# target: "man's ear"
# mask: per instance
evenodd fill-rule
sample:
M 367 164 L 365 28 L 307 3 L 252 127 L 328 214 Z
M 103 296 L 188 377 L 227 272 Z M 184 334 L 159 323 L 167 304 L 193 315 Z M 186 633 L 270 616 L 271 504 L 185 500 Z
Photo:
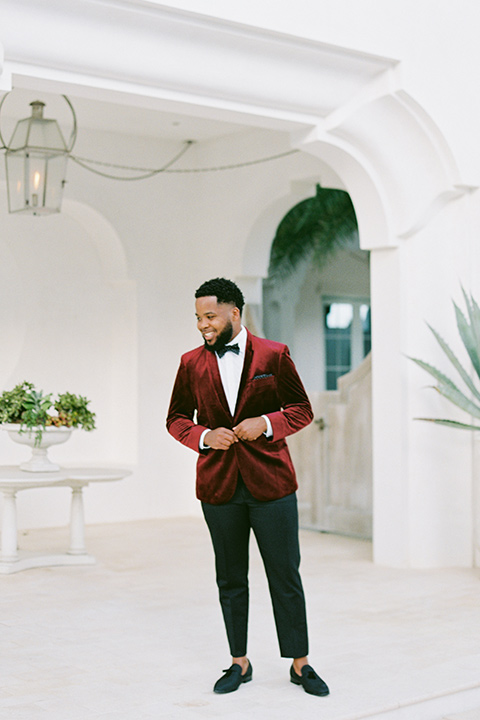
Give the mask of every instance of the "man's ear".
M 232 319 L 237 320 L 235 321 L 240 320 L 241 316 L 240 311 L 238 307 L 234 306 L 232 309 Z

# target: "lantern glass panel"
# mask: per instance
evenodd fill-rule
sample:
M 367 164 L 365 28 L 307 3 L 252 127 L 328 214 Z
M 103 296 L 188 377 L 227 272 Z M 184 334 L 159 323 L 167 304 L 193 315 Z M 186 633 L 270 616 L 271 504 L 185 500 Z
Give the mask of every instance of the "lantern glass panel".
M 18 122 L 16 126 L 9 145 L 9 149 L 14 150 L 25 148 L 41 148 L 55 150 L 62 152 L 66 151 L 66 146 L 57 122 L 55 120 L 28 118 Z
M 39 120 L 31 119 L 31 124 L 28 142 L 29 147 L 43 148 L 62 151 L 66 151 L 66 146 L 56 120 Z
M 22 211 L 26 205 L 26 189 L 25 166 L 25 158 L 23 154 L 19 153 L 10 153 L 8 151 L 5 155 L 7 183 L 9 211 L 12 213 Z
M 60 212 L 64 186 L 66 177 L 66 172 L 68 156 L 64 153 L 49 157 L 46 166 L 46 184 L 44 197 L 44 201 L 42 207 L 44 213 L 55 212 Z
M 25 147 L 28 141 L 28 138 L 31 118 L 27 118 L 17 122 L 14 132 L 8 145 L 8 149 L 15 150 Z
M 19 212 L 31 214 L 48 214 L 60 211 L 63 189 L 66 174 L 67 154 L 51 154 L 36 152 L 30 150 L 26 153 L 22 151 L 6 152 L 6 160 L 8 184 L 9 206 L 9 212 Z

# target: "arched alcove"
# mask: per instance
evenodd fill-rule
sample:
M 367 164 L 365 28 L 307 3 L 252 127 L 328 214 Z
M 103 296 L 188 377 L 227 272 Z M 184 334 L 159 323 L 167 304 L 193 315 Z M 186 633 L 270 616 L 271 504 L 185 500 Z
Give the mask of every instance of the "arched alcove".
M 65 201 L 61 215 L 44 218 L 11 216 L 6 211 L 4 191 L 0 200 L 0 221 L 2 225 L 0 256 L 6 263 L 2 263 L 1 306 L 7 309 L 0 316 L 0 333 L 6 340 L 5 362 L 0 363 L 2 391 L 24 380 L 32 381 L 38 389 L 56 394 L 67 391 L 87 396 L 97 417 L 97 428 L 93 433 L 75 432 L 69 442 L 55 450 L 55 459 L 61 463 L 102 463 L 106 462 L 135 463 L 137 452 L 136 292 L 134 283 L 129 279 L 122 245 L 112 227 L 97 211 L 79 202 Z M 57 515 L 58 494 L 46 490 L 40 497 L 27 496 L 22 504 L 21 522 L 24 527 L 61 524 L 65 521 L 62 502 Z M 24 459 L 25 450 L 11 442 L 5 433 L 0 433 L 0 446 L 4 462 L 14 464 Z

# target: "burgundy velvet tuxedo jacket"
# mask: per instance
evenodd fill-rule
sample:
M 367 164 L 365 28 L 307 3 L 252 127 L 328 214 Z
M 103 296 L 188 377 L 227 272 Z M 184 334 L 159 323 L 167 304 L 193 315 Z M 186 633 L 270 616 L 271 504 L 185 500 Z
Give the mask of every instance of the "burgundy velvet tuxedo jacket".
M 230 412 L 220 376 L 216 355 L 202 346 L 183 355 L 173 389 L 167 420 L 167 428 L 174 438 L 198 453 L 196 490 L 198 499 L 211 504 L 220 504 L 228 501 L 234 495 L 239 471 L 245 484 L 255 498 L 264 501 L 276 499 L 292 493 L 297 489 L 295 473 L 285 438 L 309 424 L 313 418 L 311 406 L 286 345 L 255 337 L 248 330 L 243 369 L 234 417 Z M 225 427 L 231 429 L 245 419 L 268 414 L 274 435 L 268 440 L 263 434 L 256 441 L 235 443 L 227 450 L 199 450 L 199 440 L 204 430 Z

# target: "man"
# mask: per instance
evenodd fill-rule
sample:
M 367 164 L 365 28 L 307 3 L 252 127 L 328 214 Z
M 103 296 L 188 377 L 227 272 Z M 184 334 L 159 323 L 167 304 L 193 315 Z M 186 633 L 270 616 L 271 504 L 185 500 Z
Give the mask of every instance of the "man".
M 308 642 L 304 595 L 298 568 L 300 560 L 296 495 L 297 484 L 285 437 L 308 425 L 313 419 L 310 403 L 285 345 L 255 337 L 242 326 L 241 320 L 244 298 L 239 288 L 230 280 L 216 278 L 202 284 L 195 293 L 197 326 L 204 340 L 204 345 L 182 356 L 173 391 L 166 425 L 173 437 L 198 453 L 196 487 L 214 547 L 219 595 L 233 664 L 215 684 L 214 692 L 229 693 L 252 679 L 252 666 L 247 657 L 248 582 L 248 541 L 251 527 L 255 534 L 268 579 L 281 655 L 293 659 L 289 679 L 312 695 L 328 695 L 328 687 L 308 663 Z

